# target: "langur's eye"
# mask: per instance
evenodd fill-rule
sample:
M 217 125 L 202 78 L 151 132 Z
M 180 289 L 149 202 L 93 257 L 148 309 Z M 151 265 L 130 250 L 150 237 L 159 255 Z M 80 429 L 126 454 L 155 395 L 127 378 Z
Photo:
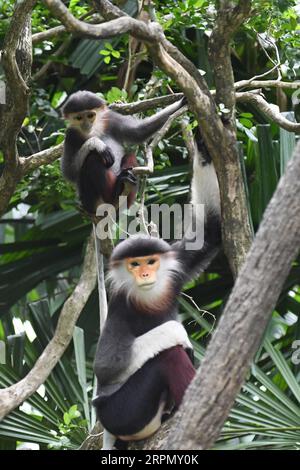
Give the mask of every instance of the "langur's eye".
M 150 265 L 151 265 L 155 264 L 157 260 L 155 259 L 152 259 L 148 260 L 147 264 Z
M 95 117 L 94 113 L 91 113 L 87 114 L 88 119 L 93 119 Z
M 82 119 L 82 116 L 76 116 L 75 119 L 79 121 L 83 120 Z
M 131 267 L 135 267 L 139 266 L 139 263 L 136 261 L 134 261 L 130 263 Z

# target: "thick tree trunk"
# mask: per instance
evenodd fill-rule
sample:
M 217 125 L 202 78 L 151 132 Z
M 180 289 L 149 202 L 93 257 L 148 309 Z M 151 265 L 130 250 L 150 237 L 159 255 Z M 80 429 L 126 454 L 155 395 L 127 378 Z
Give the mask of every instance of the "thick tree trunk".
M 4 156 L 5 164 L 4 170 L 0 178 L 0 214 L 4 213 L 14 192 L 21 173 L 17 149 L 17 137 L 28 109 L 29 85 L 31 73 L 32 55 L 31 22 L 31 14 L 37 0 L 29 0 L 26 2 L 20 2 L 16 3 L 13 16 L 4 40 L 2 61 L 5 75 L 6 93 L 6 104 L 0 106 L 0 146 Z
M 211 448 L 218 436 L 247 374 L 250 363 L 261 342 L 265 329 L 293 262 L 300 249 L 300 212 L 299 208 L 300 196 L 300 142 L 296 149 L 294 157 L 290 162 L 266 211 L 261 225 L 236 282 L 217 329 L 209 345 L 201 367 L 186 394 L 183 404 L 175 422 L 174 433 L 170 433 L 166 448 L 171 449 L 204 449 Z

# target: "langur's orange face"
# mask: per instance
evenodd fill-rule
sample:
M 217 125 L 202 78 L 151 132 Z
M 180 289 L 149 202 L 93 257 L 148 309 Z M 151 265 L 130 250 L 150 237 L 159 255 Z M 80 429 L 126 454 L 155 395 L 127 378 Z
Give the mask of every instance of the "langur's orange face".
M 157 279 L 157 272 L 160 266 L 160 254 L 154 254 L 154 255 L 139 257 L 130 257 L 125 260 L 127 270 L 133 276 L 138 287 L 142 287 L 144 289 L 150 289 L 155 283 Z

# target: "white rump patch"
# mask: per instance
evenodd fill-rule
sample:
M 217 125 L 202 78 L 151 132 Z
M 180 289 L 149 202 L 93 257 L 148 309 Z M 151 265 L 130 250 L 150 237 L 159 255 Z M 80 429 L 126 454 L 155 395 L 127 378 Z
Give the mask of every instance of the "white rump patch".
M 197 149 L 197 147 L 195 144 L 195 152 L 193 164 L 193 172 L 192 189 L 191 187 L 192 195 L 192 201 L 191 201 L 193 205 L 200 204 L 205 204 L 208 210 L 211 210 L 220 215 L 220 199 L 219 186 L 215 169 L 213 163 L 205 163 L 201 155 Z

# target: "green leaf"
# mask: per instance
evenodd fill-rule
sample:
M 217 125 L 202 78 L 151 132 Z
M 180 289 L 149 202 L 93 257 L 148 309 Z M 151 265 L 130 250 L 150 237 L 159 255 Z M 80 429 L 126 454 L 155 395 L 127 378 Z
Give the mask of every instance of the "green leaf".
M 206 0 L 196 0 L 196 2 L 193 2 L 193 6 L 196 8 L 201 8 L 206 2 Z
M 67 426 L 68 425 L 71 423 L 71 418 L 68 412 L 65 412 L 63 416 L 64 422 Z
M 107 49 L 111 51 L 113 51 L 114 50 L 111 44 L 112 43 L 106 42 L 105 43 L 106 50 Z
M 300 387 L 297 381 L 281 352 L 273 347 L 272 343 L 267 339 L 266 339 L 264 343 L 265 348 L 270 355 L 278 369 L 282 375 L 290 389 L 294 395 L 299 404 L 300 402 Z
M 119 51 L 112 51 L 111 53 L 113 57 L 118 58 L 120 58 L 121 55 Z

